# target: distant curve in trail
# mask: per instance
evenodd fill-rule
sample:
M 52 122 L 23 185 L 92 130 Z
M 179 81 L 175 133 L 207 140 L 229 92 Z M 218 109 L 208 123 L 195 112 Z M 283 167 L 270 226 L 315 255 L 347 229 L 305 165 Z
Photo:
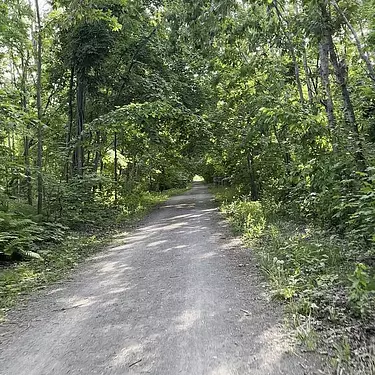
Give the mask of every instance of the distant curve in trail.
M 204 184 L 195 183 L 193 189 L 182 195 L 171 198 L 156 210 L 131 234 L 119 236 L 112 247 L 98 254 L 79 267 L 71 279 L 50 287 L 41 295 L 33 297 L 24 309 L 11 315 L 12 323 L 4 327 L 10 331 L 0 337 L 0 375 L 98 374 L 213 375 L 249 374 L 254 375 L 278 374 L 297 375 L 320 373 L 315 363 L 292 352 L 283 333 L 281 309 L 267 298 L 263 280 L 254 264 L 249 250 L 242 249 L 238 241 L 230 236 Z

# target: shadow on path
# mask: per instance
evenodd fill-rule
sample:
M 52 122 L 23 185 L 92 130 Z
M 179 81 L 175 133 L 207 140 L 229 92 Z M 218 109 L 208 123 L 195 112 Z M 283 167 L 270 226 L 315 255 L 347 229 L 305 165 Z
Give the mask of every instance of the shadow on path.
M 170 199 L 156 210 L 131 234 L 118 235 L 113 246 L 92 258 L 68 281 L 53 286 L 42 295 L 31 301 L 18 319 L 28 322 L 26 328 L 18 328 L 8 342 L 3 344 L 0 354 L 0 375 L 100 374 L 137 374 L 174 375 L 178 374 L 209 375 L 249 374 L 253 375 L 280 374 L 314 374 L 314 364 L 293 353 L 281 329 L 282 314 L 279 308 L 268 300 L 262 279 L 252 261 L 250 252 L 241 248 L 239 241 L 228 236 L 226 227 L 215 207 L 212 197 L 203 184 L 195 183 L 193 189 L 187 193 Z M 249 264 L 245 267 L 239 267 L 239 263 Z

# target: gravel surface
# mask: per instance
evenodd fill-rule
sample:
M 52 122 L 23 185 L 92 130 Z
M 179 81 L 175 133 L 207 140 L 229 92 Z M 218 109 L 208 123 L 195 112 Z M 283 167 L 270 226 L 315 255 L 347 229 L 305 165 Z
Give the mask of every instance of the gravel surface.
M 0 331 L 0 375 L 98 374 L 213 375 L 246 374 L 257 375 L 276 374 L 296 375 L 324 373 L 318 359 L 299 355 L 293 350 L 282 327 L 283 317 L 281 308 L 268 298 L 266 285 L 255 264 L 250 251 L 241 247 L 240 242 L 229 235 L 228 229 L 217 210 L 211 196 L 203 184 L 196 183 L 192 190 L 182 195 L 171 198 L 152 213 L 131 234 L 118 235 L 113 246 L 91 258 L 79 267 L 69 279 L 49 287 L 44 291 L 29 299 L 25 307 L 13 312 Z

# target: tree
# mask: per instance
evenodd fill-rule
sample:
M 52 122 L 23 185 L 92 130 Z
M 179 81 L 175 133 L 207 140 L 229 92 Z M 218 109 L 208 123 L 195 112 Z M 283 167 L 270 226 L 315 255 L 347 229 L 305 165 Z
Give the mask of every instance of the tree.
M 35 4 L 37 24 L 37 34 L 36 53 L 37 75 L 36 92 L 37 100 L 38 128 L 37 136 L 38 140 L 37 162 L 38 176 L 38 188 L 37 186 L 38 195 L 37 208 L 38 214 L 42 214 L 43 200 L 43 189 L 42 168 L 43 148 L 42 125 L 42 83 L 42 34 L 41 17 L 39 8 L 39 4 L 38 0 L 35 0 Z

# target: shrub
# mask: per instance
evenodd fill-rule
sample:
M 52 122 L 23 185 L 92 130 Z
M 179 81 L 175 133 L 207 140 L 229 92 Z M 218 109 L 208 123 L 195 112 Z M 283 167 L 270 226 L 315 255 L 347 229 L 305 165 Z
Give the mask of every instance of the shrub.
M 250 238 L 255 238 L 262 234 L 263 230 L 265 229 L 266 221 L 261 203 L 259 202 L 237 200 L 229 204 L 224 207 L 224 211 L 228 216 L 233 224 L 237 232 L 243 232 Z
M 39 224 L 31 219 L 20 216 L 13 212 L 8 212 L 0 211 L 0 252 L 11 258 L 15 259 L 28 257 L 42 259 L 38 252 L 43 242 L 59 242 L 63 240 L 65 227 L 60 224 L 54 223 L 47 223 Z

